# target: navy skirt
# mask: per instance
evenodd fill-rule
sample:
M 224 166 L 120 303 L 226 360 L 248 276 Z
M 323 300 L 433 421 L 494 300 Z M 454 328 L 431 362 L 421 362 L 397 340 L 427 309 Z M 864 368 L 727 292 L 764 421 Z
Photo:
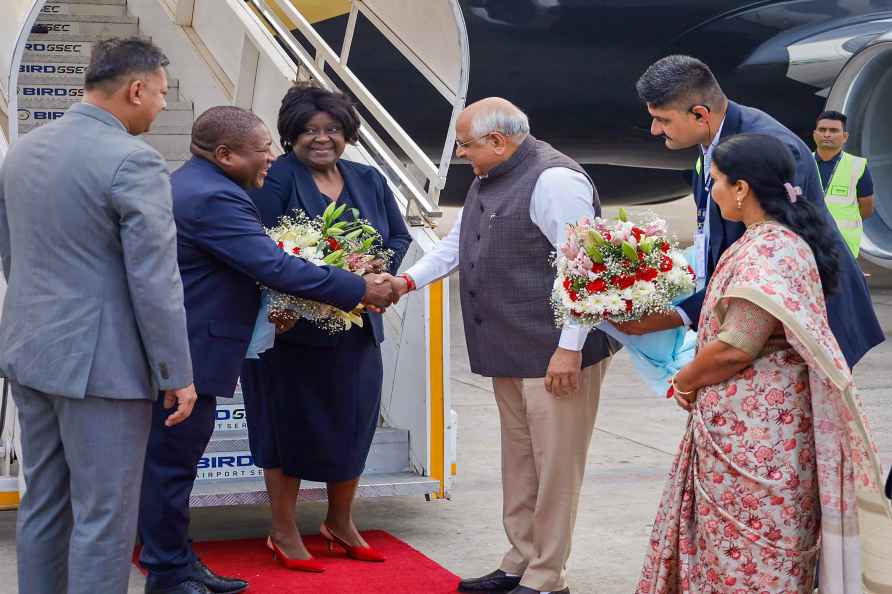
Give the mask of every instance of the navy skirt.
M 378 422 L 383 378 L 383 367 L 380 347 L 374 338 L 367 323 L 363 328 L 355 327 L 339 335 L 338 346 L 318 346 L 281 341 L 257 359 L 244 361 L 241 383 L 245 404 L 250 446 L 255 463 L 259 468 L 280 468 L 285 475 L 318 482 L 337 482 L 355 479 L 362 474 Z

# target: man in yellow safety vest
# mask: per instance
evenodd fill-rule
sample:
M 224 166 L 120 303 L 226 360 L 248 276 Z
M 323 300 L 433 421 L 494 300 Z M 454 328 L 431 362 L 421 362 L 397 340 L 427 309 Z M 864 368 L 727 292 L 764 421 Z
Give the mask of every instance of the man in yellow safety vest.
M 859 254 L 863 228 L 863 220 L 868 218 L 874 213 L 874 188 L 872 178 L 867 166 L 867 159 L 844 152 L 843 148 L 848 139 L 847 124 L 847 116 L 837 111 L 825 111 L 818 116 L 814 137 L 816 148 L 815 156 L 824 190 L 827 207 L 837 224 L 844 239 L 856 258 Z

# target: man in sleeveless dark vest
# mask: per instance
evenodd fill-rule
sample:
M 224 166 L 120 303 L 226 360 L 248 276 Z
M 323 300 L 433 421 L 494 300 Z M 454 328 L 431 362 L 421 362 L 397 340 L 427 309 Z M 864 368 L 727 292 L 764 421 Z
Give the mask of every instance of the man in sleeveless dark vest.
M 470 187 L 461 216 L 445 239 L 393 283 L 401 294 L 460 270 L 462 312 L 472 372 L 492 378 L 501 424 L 504 527 L 512 546 L 496 572 L 459 583 L 460 592 L 509 592 L 513 594 L 568 593 L 565 571 L 588 448 L 596 416 L 601 384 L 615 346 L 603 333 L 579 326 L 556 327 L 549 299 L 555 276 L 549 257 L 564 237 L 566 224 L 601 213 L 592 181 L 577 163 L 530 135 L 527 116 L 505 99 L 489 98 L 470 105 L 456 122 L 456 155 L 471 162 L 477 177 Z

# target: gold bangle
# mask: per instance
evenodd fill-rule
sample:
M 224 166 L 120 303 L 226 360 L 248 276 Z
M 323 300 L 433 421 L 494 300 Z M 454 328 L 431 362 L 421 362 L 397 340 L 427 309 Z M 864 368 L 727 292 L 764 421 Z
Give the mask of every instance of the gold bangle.
M 696 389 L 692 389 L 691 391 L 683 391 L 677 386 L 675 377 L 673 377 L 671 381 L 671 384 L 677 394 L 682 395 L 690 395 L 696 392 Z

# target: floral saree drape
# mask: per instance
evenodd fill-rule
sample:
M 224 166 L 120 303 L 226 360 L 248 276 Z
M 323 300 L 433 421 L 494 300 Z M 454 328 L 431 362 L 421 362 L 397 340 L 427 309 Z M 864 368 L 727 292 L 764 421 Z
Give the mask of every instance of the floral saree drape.
M 892 512 L 882 493 L 883 475 L 851 374 L 828 325 L 819 274 L 810 247 L 796 234 L 775 222 L 754 226 L 722 256 L 708 289 L 699 326 L 698 349 L 718 338 L 729 301 L 742 299 L 763 309 L 782 323 L 786 341 L 784 348 L 765 350 L 749 367 L 721 384 L 701 388 L 660 504 L 637 591 L 641 594 L 712 593 L 806 594 L 812 592 L 816 559 L 820 557 L 820 590 L 822 594 L 892 594 Z

